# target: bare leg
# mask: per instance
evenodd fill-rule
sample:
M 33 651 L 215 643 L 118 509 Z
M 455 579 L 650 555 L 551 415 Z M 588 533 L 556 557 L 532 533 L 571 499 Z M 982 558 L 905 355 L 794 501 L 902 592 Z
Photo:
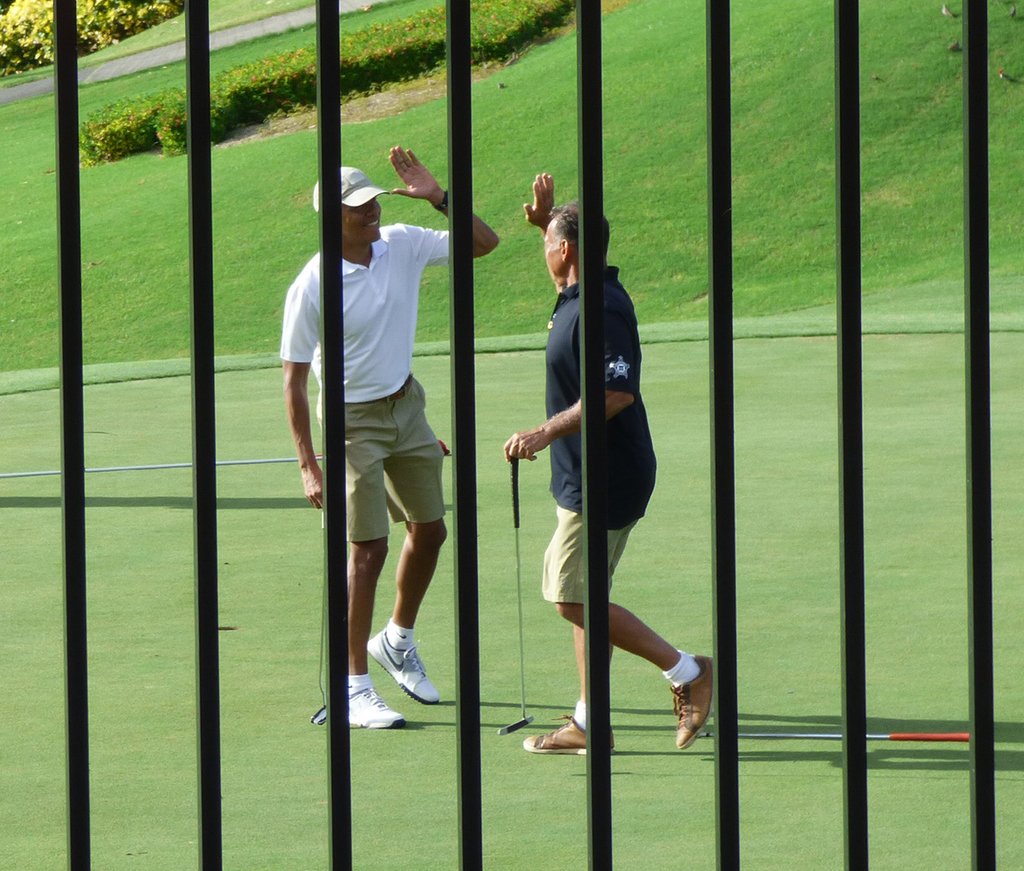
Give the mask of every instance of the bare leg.
M 447 533 L 443 519 L 426 523 L 407 523 L 407 533 L 396 571 L 396 597 L 392 618 L 398 625 L 408 628 L 414 626 L 421 604 L 433 577 L 441 547 L 446 539 Z
M 609 603 L 609 637 L 612 645 L 647 660 L 664 671 L 671 669 L 679 660 L 678 650 L 658 635 L 630 611 L 613 603 Z M 586 663 L 585 659 L 584 608 L 580 603 L 556 603 L 556 608 L 561 616 L 574 625 L 574 643 L 581 688 L 580 698 L 585 700 Z
M 376 586 L 388 552 L 388 538 L 357 542 L 350 542 L 350 553 L 348 567 L 349 601 L 349 637 L 348 642 L 350 674 L 364 674 L 368 673 L 367 648 L 371 630 Z
M 580 683 L 580 692 L 579 699 L 586 701 L 586 656 L 585 633 L 583 627 L 573 624 L 574 645 Z M 610 660 L 614 649 L 613 645 L 609 644 L 609 660 Z

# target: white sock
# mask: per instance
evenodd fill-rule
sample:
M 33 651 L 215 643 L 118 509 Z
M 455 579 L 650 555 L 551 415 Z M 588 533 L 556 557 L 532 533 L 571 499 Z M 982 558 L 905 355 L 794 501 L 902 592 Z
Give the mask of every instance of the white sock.
M 406 628 L 402 627 L 395 623 L 393 619 L 390 619 L 385 630 L 388 643 L 396 649 L 402 650 L 406 650 L 414 645 L 414 636 L 413 627 Z
M 679 650 L 680 658 L 674 667 L 669 670 L 663 672 L 664 677 L 668 680 L 675 686 L 680 686 L 691 682 L 699 676 L 700 672 L 700 667 L 693 656 Z
M 582 699 L 577 702 L 573 718 L 582 731 L 586 731 L 587 715 L 587 709 L 586 702 Z
M 348 677 L 348 692 L 350 697 L 359 693 L 368 688 L 372 688 L 373 684 L 369 674 L 355 675 L 350 674 Z

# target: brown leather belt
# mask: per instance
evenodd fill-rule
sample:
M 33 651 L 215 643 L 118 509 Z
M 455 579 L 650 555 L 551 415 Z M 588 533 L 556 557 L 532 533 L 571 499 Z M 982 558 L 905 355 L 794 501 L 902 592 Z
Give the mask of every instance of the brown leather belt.
M 404 398 L 409 387 L 412 381 L 412 374 L 410 373 L 399 389 L 393 393 L 377 401 L 392 401 Z
M 400 388 L 390 395 L 376 399 L 350 403 L 345 404 L 358 405 L 373 404 L 381 402 L 393 401 L 401 399 L 405 397 L 413 380 L 413 375 L 410 373 Z

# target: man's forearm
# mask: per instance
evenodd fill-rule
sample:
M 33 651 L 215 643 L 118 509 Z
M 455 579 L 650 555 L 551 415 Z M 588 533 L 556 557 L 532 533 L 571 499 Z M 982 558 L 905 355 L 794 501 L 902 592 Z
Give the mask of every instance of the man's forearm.
M 552 440 L 577 433 L 582 429 L 582 400 L 578 400 L 574 405 L 555 415 L 542 426 L 548 430 Z M 605 390 L 605 419 L 609 420 L 634 402 L 633 395 L 625 392 Z
M 301 468 L 308 468 L 316 465 L 316 455 L 313 443 L 310 423 L 308 402 L 300 402 L 286 390 L 286 404 L 288 420 L 296 450 L 297 459 Z
M 315 449 L 312 438 L 308 392 L 308 367 L 285 366 L 284 399 L 289 426 L 295 446 L 297 458 L 302 469 L 317 466 Z M 302 367 L 307 369 L 303 374 Z
M 534 429 L 516 433 L 505 442 L 506 459 L 519 458 L 535 459 L 536 453 L 543 450 L 556 440 L 580 432 L 582 424 L 582 403 L 579 399 L 574 405 L 554 415 L 542 424 Z M 610 419 L 634 402 L 633 394 L 618 391 L 605 390 L 605 405 L 606 419 Z
M 474 258 L 482 257 L 492 252 L 499 244 L 499 237 L 487 223 L 474 213 L 472 217 L 472 252 Z M 445 215 L 449 216 L 449 210 L 446 205 L 442 210 Z

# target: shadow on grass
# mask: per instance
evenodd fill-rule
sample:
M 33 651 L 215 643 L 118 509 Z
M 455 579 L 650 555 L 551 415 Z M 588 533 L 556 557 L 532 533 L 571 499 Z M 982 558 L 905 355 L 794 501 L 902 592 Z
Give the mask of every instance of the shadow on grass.
M 424 719 L 418 716 L 424 708 L 441 709 L 455 709 L 455 701 L 443 701 L 433 705 L 425 706 L 416 705 L 412 708 L 404 702 L 396 706 L 405 713 L 406 720 L 405 725 L 397 729 L 353 729 L 351 733 L 371 732 L 375 734 L 381 732 L 405 732 L 439 728 L 454 728 L 454 713 L 451 718 L 441 720 L 432 720 Z M 326 719 L 324 723 L 315 724 L 315 728 L 320 728 L 325 725 Z M 411 710 L 412 716 L 408 715 Z
M 433 705 L 425 706 L 404 699 L 401 704 L 397 706 L 404 714 L 406 718 L 406 724 L 403 728 L 405 732 L 437 728 L 454 728 L 454 713 L 456 704 L 453 700 L 443 701 Z M 429 709 L 435 710 L 442 709 L 451 709 L 451 717 L 443 720 L 439 719 L 435 720 L 424 719 L 421 715 Z
M 748 735 L 740 738 L 740 763 L 775 763 L 780 762 L 825 763 L 834 768 L 843 768 L 842 743 L 839 739 L 756 737 L 749 733 L 840 733 L 842 719 L 838 716 L 791 716 L 740 714 L 739 730 Z M 933 771 L 970 771 L 969 744 L 962 743 L 885 741 L 876 739 L 869 742 L 868 764 L 870 770 Z M 903 720 L 869 718 L 869 734 L 886 734 L 897 732 L 964 732 L 969 727 L 962 721 Z M 616 757 L 711 755 L 714 751 L 712 736 L 706 736 L 686 751 L 646 751 L 616 750 Z M 1014 748 L 996 750 L 996 772 L 1024 772 L 1024 751 Z M 1024 744 L 1024 723 L 1004 722 L 995 725 L 996 744 Z M 629 734 L 665 732 L 664 724 L 634 725 L 616 728 L 616 732 L 624 737 Z M 613 708 L 613 714 L 647 715 L 663 718 L 665 711 L 653 709 Z M 778 749 L 763 749 L 767 744 Z
M 107 496 L 87 497 L 85 503 L 87 508 L 168 508 L 191 510 L 193 504 L 191 496 Z M 257 498 L 221 497 L 216 501 L 219 510 L 246 510 L 309 509 L 309 503 L 302 497 L 263 497 Z M 12 496 L 0 498 L 0 509 L 58 509 L 62 506 L 60 496 Z M 450 513 L 453 506 L 446 504 L 446 511 Z
M 929 747 L 894 752 L 871 750 L 868 754 L 868 770 L 969 771 L 969 760 L 966 750 L 956 751 L 937 751 Z M 741 764 L 754 763 L 823 763 L 840 770 L 843 766 L 842 751 L 838 747 L 834 750 L 800 749 L 778 750 L 748 750 L 741 748 L 739 758 Z
M 191 510 L 193 506 L 192 496 L 109 496 L 90 497 L 86 496 L 85 503 L 87 508 L 166 508 Z M 309 504 L 304 498 L 285 497 L 243 498 L 239 497 L 222 497 L 217 499 L 217 507 L 221 510 L 284 509 L 309 509 Z M 16 497 L 0 497 L 0 509 L 8 508 L 25 509 L 60 509 L 61 499 L 57 496 L 18 496 Z
M 868 757 L 869 770 L 932 771 L 970 771 L 970 758 L 967 744 L 955 747 L 934 742 L 871 742 Z M 741 763 L 824 763 L 839 770 L 844 765 L 840 740 L 763 738 L 746 737 L 741 739 L 739 759 Z M 622 737 L 614 754 L 616 758 L 662 757 L 680 759 L 697 757 L 704 761 L 712 761 L 715 748 L 712 736 L 705 736 L 687 750 L 625 750 L 628 735 L 657 732 L 671 737 L 672 727 L 664 723 L 665 710 L 612 708 L 613 720 L 615 714 L 648 715 L 662 719 L 660 724 L 617 726 L 614 731 Z M 741 715 L 740 731 L 780 732 L 788 728 L 821 733 L 836 732 L 840 727 L 839 716 L 802 716 L 798 717 Z M 964 723 L 951 721 L 898 721 L 874 719 L 869 721 L 870 732 L 955 732 L 964 730 Z M 521 712 L 521 703 L 482 701 L 481 730 L 483 734 L 493 733 L 516 719 Z M 517 732 L 524 736 L 549 730 L 566 712 L 564 706 L 527 704 L 527 714 L 534 717 L 531 723 Z M 996 752 L 997 772 L 1024 772 L 1024 750 L 1004 749 Z M 997 743 L 1024 744 L 1024 723 L 1001 723 L 996 725 Z M 453 726 L 452 721 L 424 720 L 414 716 L 407 720 L 406 731 Z M 770 743 L 778 749 L 750 749 L 752 744 Z M 438 708 L 455 708 L 454 700 L 439 703 Z

